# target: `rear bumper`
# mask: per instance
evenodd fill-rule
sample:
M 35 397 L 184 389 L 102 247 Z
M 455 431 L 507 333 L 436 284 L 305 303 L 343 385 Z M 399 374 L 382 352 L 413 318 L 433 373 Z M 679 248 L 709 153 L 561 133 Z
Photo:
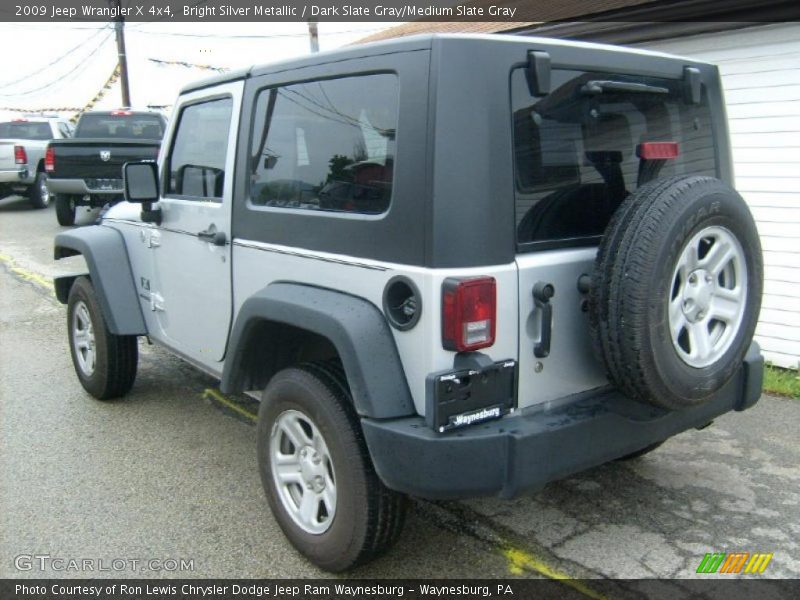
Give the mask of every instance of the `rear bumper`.
M 120 189 L 94 189 L 89 187 L 84 179 L 74 179 L 48 178 L 47 184 L 48 189 L 51 194 L 84 195 L 113 196 L 122 196 L 124 190 Z
M 531 408 L 492 422 L 444 434 L 438 433 L 426 426 L 423 417 L 413 417 L 384 421 L 361 419 L 367 444 L 378 475 L 389 488 L 416 496 L 441 499 L 495 495 L 512 497 L 522 492 L 540 488 L 549 482 L 626 455 L 686 430 L 705 425 L 715 418 L 732 410 L 741 411 L 754 405 L 760 397 L 763 375 L 763 358 L 755 342 L 750 348 L 742 367 L 728 384 L 709 400 L 701 405 L 677 411 L 663 410 L 630 400 L 614 390 L 606 389 L 579 395 L 550 409 Z
M 33 183 L 35 176 L 35 172 L 30 171 L 27 166 L 22 166 L 12 169 L 0 169 L 0 184 L 17 185 L 29 185 Z

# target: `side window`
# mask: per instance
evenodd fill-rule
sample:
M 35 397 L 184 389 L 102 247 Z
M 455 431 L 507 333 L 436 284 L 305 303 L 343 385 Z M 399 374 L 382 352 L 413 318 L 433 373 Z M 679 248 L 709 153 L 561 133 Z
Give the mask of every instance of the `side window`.
M 232 99 L 228 97 L 188 105 L 181 110 L 177 128 L 170 154 L 167 160 L 167 181 L 166 194 L 191 199 L 221 201 L 225 178 L 225 166 L 232 109 Z
M 387 210 L 391 200 L 398 112 L 398 82 L 395 74 L 368 75 L 316 81 L 262 90 L 257 99 L 251 147 L 250 176 L 250 199 L 251 205 L 366 214 L 381 214 Z

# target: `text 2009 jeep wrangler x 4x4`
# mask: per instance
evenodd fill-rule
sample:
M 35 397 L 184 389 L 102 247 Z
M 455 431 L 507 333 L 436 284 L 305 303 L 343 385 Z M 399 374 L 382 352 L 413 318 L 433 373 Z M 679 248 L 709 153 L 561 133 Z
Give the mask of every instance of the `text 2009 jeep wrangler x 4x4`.
M 188 87 L 180 95 L 158 162 L 128 163 L 124 171 L 127 201 L 112 208 L 99 225 L 57 235 L 55 258 L 83 254 L 90 273 L 56 280 L 57 296 L 68 305 L 69 340 L 77 377 L 89 393 L 103 400 L 127 394 L 136 376 L 138 335 L 147 337 L 221 380 L 223 392 L 262 391 L 257 449 L 262 481 L 273 513 L 293 545 L 321 568 L 340 571 L 377 555 L 398 537 L 404 519 L 404 494 L 438 498 L 518 494 L 593 465 L 650 450 L 668 437 L 758 401 L 764 361 L 751 341 L 761 304 L 762 259 L 754 221 L 734 189 L 721 82 L 716 67 L 662 54 L 542 39 L 483 36 L 427 36 L 364 46 L 232 73 Z

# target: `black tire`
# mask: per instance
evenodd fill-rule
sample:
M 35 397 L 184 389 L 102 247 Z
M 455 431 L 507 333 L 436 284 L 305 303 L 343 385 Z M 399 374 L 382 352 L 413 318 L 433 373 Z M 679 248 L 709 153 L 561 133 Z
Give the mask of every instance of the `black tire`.
M 702 403 L 729 381 L 739 368 L 753 336 L 759 313 L 763 283 L 763 267 L 759 237 L 751 214 L 741 196 L 721 181 L 710 177 L 690 176 L 656 180 L 641 187 L 628 197 L 615 213 L 603 237 L 596 260 L 589 297 L 593 341 L 612 382 L 629 397 L 666 408 L 677 409 Z M 676 297 L 674 274 L 683 251 L 696 234 L 711 227 L 722 228 L 742 247 L 747 284 L 742 316 L 738 326 L 731 326 L 730 343 L 720 347 L 720 355 L 709 364 L 694 366 L 685 362 L 673 341 L 668 311 L 670 299 Z M 709 287 L 718 286 L 711 277 Z
M 665 441 L 661 441 L 649 445 L 635 452 L 625 455 L 615 460 L 620 461 L 627 461 L 636 459 L 645 455 L 657 449 L 663 445 Z
M 80 382 L 86 391 L 99 400 L 108 400 L 123 396 L 130 391 L 136 376 L 138 361 L 138 342 L 136 336 L 122 336 L 113 334 L 108 330 L 105 318 L 90 280 L 85 277 L 80 277 L 75 280 L 69 294 L 67 316 L 69 344 L 74 368 Z M 85 359 L 85 355 L 79 347 L 77 323 L 82 317 L 76 317 L 76 311 L 84 315 L 81 307 L 85 307 L 89 317 L 94 340 L 94 368 L 89 370 L 82 364 L 79 355 Z
M 28 197 L 33 208 L 38 209 L 46 209 L 50 204 L 50 195 L 46 188 L 47 174 L 43 171 L 38 171 L 34 182 L 28 190 Z
M 56 214 L 59 225 L 64 226 L 72 226 L 75 222 L 76 210 L 74 198 L 70 195 L 62 194 L 56 194 L 55 196 Z
M 375 473 L 347 386 L 332 364 L 304 364 L 294 368 L 288 368 L 276 374 L 264 391 L 259 413 L 257 453 L 261 479 L 272 512 L 285 535 L 298 551 L 319 567 L 327 571 L 340 572 L 369 561 L 387 550 L 399 538 L 405 519 L 406 497 L 386 488 Z M 295 410 L 312 422 L 322 436 L 329 451 L 336 488 L 336 509 L 326 531 L 319 533 L 311 533 L 297 524 L 285 506 L 273 476 L 270 457 L 273 429 L 281 416 Z

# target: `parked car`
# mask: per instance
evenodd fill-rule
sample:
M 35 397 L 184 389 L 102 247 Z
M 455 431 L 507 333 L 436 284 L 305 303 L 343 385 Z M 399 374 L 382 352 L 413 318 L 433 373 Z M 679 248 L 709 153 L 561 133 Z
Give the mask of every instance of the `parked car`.
M 47 188 L 55 197 L 57 219 L 60 225 L 66 226 L 74 224 L 77 206 L 102 207 L 114 204 L 122 199 L 122 180 L 121 169 L 124 162 L 156 158 L 167 121 L 160 113 L 149 111 L 135 111 L 127 110 L 93 111 L 82 114 L 77 123 L 73 140 L 54 140 L 47 148 L 45 167 L 48 175 Z
M 0 123 L 0 198 L 12 193 L 27 195 L 33 207 L 39 209 L 46 208 L 50 203 L 50 196 L 46 185 L 47 175 L 44 164 L 45 151 L 50 140 L 70 138 L 74 127 L 68 120 L 55 117 L 35 116 L 27 116 Z
M 417 36 L 233 72 L 182 89 L 159 159 L 125 165 L 125 202 L 112 207 L 99 225 L 57 235 L 54 256 L 85 255 L 88 273 L 56 279 L 57 297 L 67 305 L 68 337 L 77 378 L 90 394 L 103 401 L 129 393 L 137 371 L 137 337 L 144 336 L 220 380 L 223 393 L 260 393 L 257 453 L 262 482 L 275 519 L 298 550 L 323 569 L 341 571 L 384 552 L 401 534 L 407 495 L 431 498 L 510 497 L 607 461 L 644 454 L 678 432 L 707 426 L 715 417 L 754 406 L 760 395 L 764 360 L 752 340 L 762 294 L 762 257 L 754 222 L 734 183 L 719 71 L 712 65 L 645 51 L 523 36 Z

